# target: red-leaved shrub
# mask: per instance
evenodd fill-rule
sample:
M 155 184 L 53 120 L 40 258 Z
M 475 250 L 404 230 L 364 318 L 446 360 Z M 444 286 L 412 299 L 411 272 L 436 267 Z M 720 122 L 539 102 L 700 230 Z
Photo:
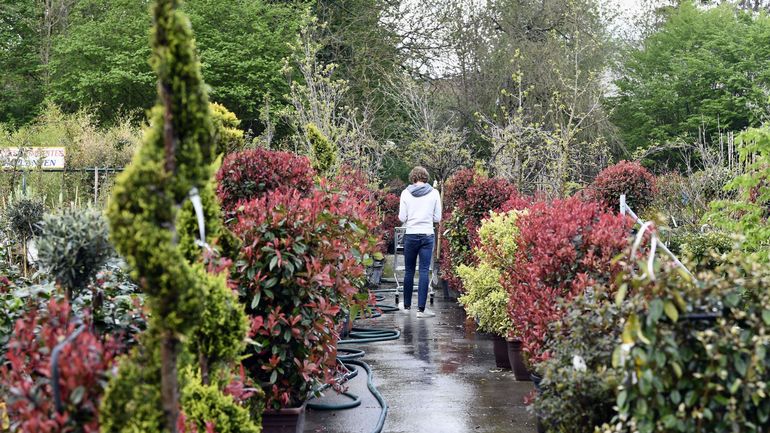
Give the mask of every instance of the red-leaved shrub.
M 515 186 L 506 180 L 499 178 L 488 178 L 471 170 L 461 170 L 447 182 L 445 196 L 449 197 L 444 207 L 444 213 L 440 230 L 446 237 L 441 246 L 440 264 L 442 276 L 453 290 L 462 291 L 462 283 L 455 273 L 455 268 L 462 264 L 471 266 L 476 264 L 473 250 L 478 244 L 478 230 L 482 220 L 488 216 L 493 211 L 497 211 L 513 209 L 514 203 L 528 203 L 525 199 L 520 196 Z
M 248 357 L 243 362 L 250 376 L 264 387 L 268 407 L 277 408 L 299 406 L 318 383 L 331 383 L 336 370 L 334 360 L 338 335 L 334 329 L 341 319 L 341 311 L 355 305 L 361 309 L 369 303 L 369 295 L 365 288 L 365 261 L 376 251 L 377 239 L 373 234 L 374 227 L 368 204 L 331 192 L 321 183 L 320 188 L 305 195 L 295 190 L 274 190 L 257 199 L 242 203 L 231 228 L 244 244 L 233 276 L 238 283 L 240 295 L 251 318 L 250 338 L 256 343 L 249 346 Z
M 106 374 L 118 352 L 116 345 L 109 340 L 105 344 L 87 329 L 62 349 L 58 362 L 60 394 L 64 410 L 60 414 L 56 411 L 51 383 L 51 357 L 54 346 L 76 330 L 77 325 L 71 321 L 70 307 L 66 301 L 51 300 L 46 311 L 32 311 L 23 319 L 17 321 L 13 335 L 9 343 L 7 355 L 8 365 L 0 367 L 0 376 L 3 388 L 9 391 L 7 398 L 9 416 L 14 430 L 28 433 L 83 432 L 98 432 L 99 403 L 106 384 Z
M 268 150 L 260 148 L 238 152 L 227 156 L 224 161 L 216 176 L 218 184 L 217 194 L 224 210 L 229 211 L 233 210 L 238 202 L 257 198 L 272 190 L 288 188 L 296 190 L 304 194 L 309 194 L 313 188 L 315 173 L 308 158 L 285 152 Z
M 398 217 L 400 202 L 400 197 L 393 193 L 381 191 L 378 198 L 379 211 L 381 216 L 381 222 L 378 231 L 383 240 L 383 252 L 391 252 L 393 248 L 394 234 L 395 228 L 402 225 Z
M 548 326 L 563 316 L 564 312 L 557 299 L 569 300 L 585 292 L 586 288 L 599 284 L 612 285 L 620 266 L 612 260 L 628 246 L 630 233 L 630 223 L 627 218 L 614 213 L 607 213 L 602 205 L 594 202 L 586 202 L 576 198 L 568 199 L 534 203 L 518 219 L 520 238 L 514 266 L 505 272 L 501 282 L 510 294 L 509 310 L 516 330 L 532 363 L 537 363 L 547 358 L 542 348 L 548 336 Z
M 451 176 L 447 181 L 444 189 L 443 204 L 445 212 L 447 211 L 451 213 L 452 209 L 458 206 L 460 200 L 466 196 L 467 191 L 477 180 L 480 176 L 474 169 L 463 169 Z
M 652 202 L 657 191 L 655 177 L 637 162 L 622 161 L 614 165 L 608 167 L 601 171 L 589 187 L 587 193 L 589 199 L 599 202 L 613 210 L 619 208 L 619 198 L 621 194 L 626 194 L 626 199 L 629 205 L 638 212 L 643 210 Z

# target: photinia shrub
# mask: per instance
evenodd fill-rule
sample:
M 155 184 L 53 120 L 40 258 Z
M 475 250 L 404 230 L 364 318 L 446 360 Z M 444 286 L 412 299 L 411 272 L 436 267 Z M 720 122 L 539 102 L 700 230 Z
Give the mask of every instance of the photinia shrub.
M 331 383 L 336 370 L 335 359 L 337 335 L 335 329 L 344 311 L 349 309 L 354 317 L 357 309 L 365 308 L 371 299 L 365 288 L 366 274 L 365 270 L 377 248 L 368 204 L 325 190 L 315 190 L 306 195 L 296 190 L 274 190 L 255 200 L 243 203 L 237 212 L 232 230 L 241 240 L 243 245 L 233 276 L 251 319 L 250 337 L 253 343 L 248 347 L 244 364 L 249 374 L 265 391 L 268 408 L 298 407 L 320 382 Z
M 378 230 L 383 240 L 383 252 L 392 252 L 394 239 L 394 228 L 401 226 L 398 216 L 400 201 L 400 197 L 393 193 L 380 191 L 378 198 L 378 206 L 381 217 L 381 221 Z
M 588 198 L 601 203 L 611 209 L 619 209 L 619 198 L 621 194 L 626 194 L 626 200 L 629 206 L 637 213 L 642 211 L 653 202 L 657 190 L 655 177 L 637 162 L 622 161 L 614 165 L 608 167 L 601 171 L 589 187 Z
M 259 148 L 243 151 L 228 155 L 217 173 L 216 177 L 218 184 L 217 194 L 225 211 L 232 211 L 239 201 L 255 199 L 274 189 L 288 188 L 297 190 L 304 194 L 308 194 L 313 190 L 315 173 L 308 158 L 285 152 L 268 150 Z
M 549 356 L 543 349 L 543 345 L 548 338 L 548 325 L 563 317 L 564 309 L 556 300 L 560 298 L 569 301 L 590 287 L 600 284 L 611 285 L 615 274 L 620 270 L 620 266 L 612 260 L 628 246 L 630 225 L 626 217 L 606 212 L 603 206 L 594 202 L 587 202 L 574 198 L 535 203 L 518 217 L 519 243 L 515 264 L 505 272 L 502 280 L 510 295 L 509 309 L 516 329 L 523 342 L 523 348 L 532 363 L 536 364 Z
M 453 271 L 462 265 L 472 266 L 478 263 L 471 251 L 478 246 L 478 230 L 482 220 L 492 212 L 502 210 L 503 206 L 520 197 L 514 185 L 506 180 L 499 178 L 489 178 L 472 170 L 461 170 L 448 181 L 445 193 L 449 198 L 444 206 L 445 211 L 440 231 L 445 235 L 445 240 L 442 244 L 440 262 L 443 277 L 453 289 L 463 291 L 462 282 Z M 515 209 L 509 205 L 506 211 Z
M 66 301 L 50 300 L 46 313 L 42 314 L 35 310 L 17 322 L 6 355 L 9 364 L 0 367 L 0 378 L 3 388 L 8 390 L 7 400 L 9 417 L 14 431 L 34 433 L 83 431 L 95 433 L 99 431 L 98 417 L 100 400 L 107 381 L 106 373 L 111 368 L 114 358 L 118 353 L 118 348 L 110 339 L 105 343 L 87 329 L 81 333 L 69 344 L 63 347 L 59 360 L 59 381 L 61 400 L 65 409 L 60 413 L 56 411 L 51 383 L 51 354 L 56 345 L 74 332 L 78 326 L 71 319 L 70 307 Z

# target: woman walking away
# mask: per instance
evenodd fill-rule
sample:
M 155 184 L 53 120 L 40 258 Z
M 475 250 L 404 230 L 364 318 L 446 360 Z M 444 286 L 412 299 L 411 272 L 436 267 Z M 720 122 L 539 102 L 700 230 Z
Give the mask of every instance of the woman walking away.
M 399 214 L 399 218 L 406 230 L 404 241 L 405 272 L 404 285 L 404 297 L 402 313 L 410 313 L 415 272 L 418 256 L 419 260 L 418 310 L 417 317 L 422 318 L 432 317 L 436 314 L 425 309 L 426 305 L 430 280 L 429 274 L 435 239 L 434 232 L 434 224 L 440 222 L 442 205 L 439 193 L 427 183 L 429 178 L 427 170 L 420 166 L 412 168 L 409 177 L 411 184 L 401 193 Z

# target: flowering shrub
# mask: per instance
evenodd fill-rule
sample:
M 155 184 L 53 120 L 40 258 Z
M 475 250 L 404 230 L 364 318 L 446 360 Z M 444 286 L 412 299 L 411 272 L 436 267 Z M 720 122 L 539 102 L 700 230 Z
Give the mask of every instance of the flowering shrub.
M 371 235 L 372 229 L 367 204 L 325 190 L 316 190 L 305 196 L 299 191 L 275 190 L 258 199 L 243 203 L 232 228 L 243 244 L 234 277 L 238 282 L 241 297 L 251 318 L 250 336 L 253 341 L 244 364 L 255 381 L 264 387 L 269 408 L 292 407 L 300 405 L 319 382 L 331 382 L 335 370 L 334 357 L 337 337 L 335 327 L 344 309 L 364 308 L 369 301 L 369 293 L 363 290 L 366 275 L 365 266 L 370 263 L 378 241 Z
M 2 387 L 9 391 L 8 400 L 8 411 L 12 426 L 15 431 L 35 433 L 42 432 L 66 432 L 73 431 L 98 432 L 99 403 L 106 383 L 106 373 L 111 366 L 118 349 L 109 340 L 104 344 L 88 330 L 81 333 L 69 344 L 62 349 L 58 364 L 60 371 L 59 382 L 61 399 L 64 409 L 60 414 L 56 411 L 51 383 L 51 353 L 57 344 L 76 330 L 77 324 L 70 322 L 70 308 L 66 301 L 51 300 L 48 306 L 47 313 L 43 315 L 34 310 L 17 322 L 7 352 L 8 365 L 0 368 Z
M 218 184 L 217 194 L 225 211 L 232 211 L 239 201 L 257 198 L 272 190 L 280 188 L 291 188 L 306 194 L 310 193 L 314 185 L 313 180 L 315 173 L 308 158 L 285 152 L 265 150 L 260 148 L 240 152 L 228 155 L 217 173 L 216 177 Z
M 614 165 L 606 168 L 599 173 L 593 183 L 590 185 L 588 195 L 590 199 L 597 201 L 612 209 L 618 209 L 620 195 L 625 193 L 627 202 L 637 213 L 642 211 L 653 201 L 656 191 L 656 181 L 654 176 L 637 162 L 622 161 Z
M 596 284 L 611 284 L 619 267 L 612 259 L 628 245 L 629 231 L 628 219 L 605 211 L 598 203 L 580 201 L 577 197 L 549 202 L 538 202 L 529 207 L 527 213 L 521 215 L 518 220 L 520 235 L 515 264 L 507 270 L 502 280 L 510 295 L 510 313 L 531 362 L 537 363 L 549 357 L 543 350 L 543 345 L 548 337 L 548 325 L 562 317 L 565 309 L 555 300 L 562 298 L 568 301 Z

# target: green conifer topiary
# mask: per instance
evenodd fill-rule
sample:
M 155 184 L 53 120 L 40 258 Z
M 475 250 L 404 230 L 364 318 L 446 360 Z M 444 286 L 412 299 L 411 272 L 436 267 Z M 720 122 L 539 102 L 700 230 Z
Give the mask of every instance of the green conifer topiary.
M 336 155 L 337 151 L 336 147 L 324 133 L 314 124 L 310 123 L 305 128 L 306 134 L 311 145 L 312 153 L 312 164 L 314 169 L 321 175 L 325 175 L 335 168 L 336 160 Z
M 113 242 L 132 268 L 133 275 L 147 296 L 151 319 L 148 335 L 122 364 L 104 399 L 101 429 L 106 432 L 176 432 L 180 408 L 180 386 L 178 366 L 199 365 L 205 382 L 212 362 L 232 359 L 242 351 L 247 323 L 242 309 L 223 277 L 211 274 L 194 256 L 190 231 L 197 230 L 197 220 L 193 225 L 180 218 L 180 209 L 187 204 L 191 190 L 197 189 L 204 205 L 205 219 L 210 226 L 208 232 L 216 235 L 217 206 L 211 193 L 212 163 L 216 152 L 208 99 L 201 75 L 189 21 L 178 9 L 179 0 L 157 0 L 153 8 L 152 63 L 159 78 L 158 86 L 159 100 L 151 112 L 151 125 L 131 164 L 118 178 L 107 211 Z M 255 426 L 249 424 L 236 431 L 254 431 Z M 224 415 L 200 414 L 217 418 Z M 199 424 L 208 420 L 191 420 Z M 223 403 L 218 410 L 225 411 Z

